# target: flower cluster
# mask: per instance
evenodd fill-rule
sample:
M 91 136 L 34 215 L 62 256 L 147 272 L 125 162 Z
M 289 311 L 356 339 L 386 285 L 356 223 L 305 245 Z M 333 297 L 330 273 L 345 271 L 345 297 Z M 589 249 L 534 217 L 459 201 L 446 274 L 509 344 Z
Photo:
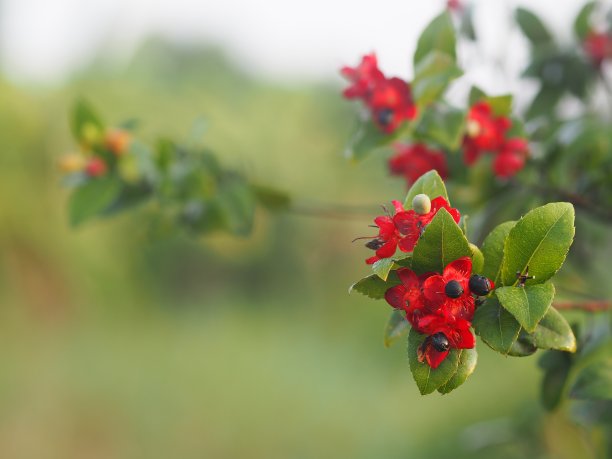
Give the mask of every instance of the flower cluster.
M 95 126 L 90 126 L 88 138 L 88 142 L 82 142 L 81 151 L 77 153 L 72 153 L 62 156 L 59 160 L 59 169 L 66 174 L 81 173 L 90 178 L 96 178 L 104 176 L 116 165 L 118 159 L 128 152 L 131 140 L 131 136 L 126 131 L 118 129 L 110 129 L 102 134 Z
M 405 121 L 414 119 L 417 112 L 412 97 L 410 84 L 397 77 L 387 78 L 378 67 L 376 55 L 372 53 L 363 57 L 361 63 L 356 67 L 342 67 L 341 74 L 352 84 L 342 92 L 347 99 L 361 99 L 370 112 L 373 121 L 384 133 L 392 133 Z
M 495 115 L 489 103 L 480 101 L 474 104 L 469 111 L 466 123 L 466 133 L 463 140 L 464 160 L 467 165 L 471 165 L 479 159 L 485 153 L 493 154 L 495 157 L 493 161 L 493 171 L 499 178 L 510 178 L 523 168 L 528 152 L 528 145 L 526 140 L 521 138 L 508 138 L 508 132 L 512 124 L 511 120 L 507 117 Z
M 395 212 L 393 216 L 389 214 L 377 217 L 374 222 L 379 230 L 379 234 L 367 243 L 366 247 L 375 251 L 375 255 L 366 260 L 366 264 L 372 264 L 382 259 L 394 256 L 398 247 L 403 252 L 412 252 L 422 232 L 441 208 L 446 209 L 458 224 L 461 215 L 458 210 L 450 207 L 446 199 L 440 196 L 430 201 L 426 195 L 418 195 L 413 202 L 413 209 L 405 210 L 399 201 L 393 201 Z
M 442 274 L 430 273 L 419 275 L 407 268 L 402 268 L 396 271 L 401 283 L 387 290 L 385 294 L 386 301 L 394 308 L 405 312 L 407 320 L 416 331 L 427 336 L 418 350 L 418 361 L 425 362 L 432 368 L 437 368 L 447 356 L 451 349 L 472 349 L 475 345 L 475 339 L 470 329 L 476 305 L 475 296 L 487 296 L 494 287 L 494 283 L 485 277 L 472 273 L 472 262 L 470 258 L 464 257 L 449 263 L 444 269 Z
M 405 177 L 408 185 L 412 184 L 422 175 L 431 170 L 436 170 L 443 179 L 446 179 L 448 175 L 448 169 L 445 155 L 442 151 L 429 148 L 425 144 L 419 143 L 408 145 L 398 143 L 394 145 L 395 153 L 389 160 L 388 164 L 391 175 L 401 176 Z

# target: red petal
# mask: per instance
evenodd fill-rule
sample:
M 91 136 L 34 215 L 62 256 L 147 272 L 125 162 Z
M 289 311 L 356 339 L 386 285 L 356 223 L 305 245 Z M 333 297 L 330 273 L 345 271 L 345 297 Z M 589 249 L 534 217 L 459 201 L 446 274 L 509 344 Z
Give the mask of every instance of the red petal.
M 419 236 L 414 234 L 401 238 L 398 245 L 403 252 L 412 252 L 418 240 Z
M 395 226 L 401 234 L 405 235 L 418 234 L 418 219 L 416 213 L 412 210 L 397 213 L 393 218 L 393 222 Z
M 446 298 L 447 298 L 444 292 L 445 288 L 445 281 L 443 277 L 439 275 L 435 275 L 428 278 L 423 284 L 423 292 L 426 299 L 429 304 L 435 309 L 436 309 L 445 302 Z
M 366 259 L 366 263 L 369 265 L 371 265 L 380 260 L 380 257 L 376 256 L 369 257 L 371 258 Z
M 449 350 L 444 351 L 440 352 L 436 350 L 433 346 L 427 346 L 427 349 L 425 351 L 425 359 L 427 363 L 432 369 L 436 369 L 442 362 L 447 356 L 449 352 Z
M 400 201 L 394 200 L 393 199 L 392 203 L 394 206 L 396 213 L 404 212 L 403 204 Z
M 407 309 L 406 299 L 405 301 L 406 288 L 400 284 L 396 286 L 392 287 L 385 292 L 385 299 L 393 308 L 398 309 Z
M 376 255 L 381 258 L 388 258 L 394 255 L 396 251 L 397 245 L 397 241 L 393 238 L 387 242 L 380 248 L 376 251 Z
M 469 329 L 460 328 L 453 331 L 453 340 L 452 344 L 454 348 L 461 349 L 470 349 L 475 347 L 475 340 L 474 336 Z
M 469 280 L 472 270 L 472 260 L 468 257 L 463 257 L 448 264 L 444 269 L 443 277 L 446 281 L 455 280 L 461 281 L 465 280 Z
M 407 268 L 401 268 L 396 272 L 399 278 L 403 285 L 407 288 L 419 288 L 420 284 L 418 277 L 413 271 Z

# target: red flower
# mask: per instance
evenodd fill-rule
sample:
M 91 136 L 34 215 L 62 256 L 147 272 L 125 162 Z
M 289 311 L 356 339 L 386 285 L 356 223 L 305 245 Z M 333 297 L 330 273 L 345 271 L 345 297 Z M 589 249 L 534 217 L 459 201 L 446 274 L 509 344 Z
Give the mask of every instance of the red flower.
M 436 170 L 444 180 L 448 175 L 446 159 L 442 151 L 430 149 L 424 144 L 417 143 L 413 145 L 395 144 L 394 146 L 396 154 L 390 158 L 388 164 L 391 175 L 402 175 L 406 178 L 408 185 L 412 184 L 422 175 L 431 170 Z
M 451 320 L 460 318 L 471 321 L 474 312 L 475 302 L 468 285 L 472 269 L 472 260 L 468 257 L 463 257 L 448 264 L 444 269 L 442 275 L 433 275 L 426 280 L 423 285 L 423 293 L 426 300 L 433 309 L 438 311 L 445 317 Z
M 612 38 L 607 33 L 592 31 L 590 31 L 583 43 L 585 51 L 593 61 L 595 65 L 599 67 L 605 59 L 612 55 Z
M 385 80 L 385 76 L 378 68 L 376 54 L 372 53 L 363 57 L 361 62 L 356 68 L 346 67 L 341 68 L 341 74 L 353 84 L 343 91 L 344 98 L 351 99 L 361 98 L 365 100 L 368 99 L 373 88 L 380 82 Z
M 526 139 L 517 138 L 513 138 L 507 140 L 502 147 L 501 151 L 497 155 L 493 163 L 493 170 L 496 175 L 501 178 L 508 178 L 513 176 L 523 168 L 528 152 L 528 145 Z
M 447 0 L 447 9 L 453 12 L 459 12 L 462 10 L 463 6 L 460 0 Z
M 417 351 L 417 357 L 420 362 L 424 361 L 433 369 L 437 368 L 447 356 L 451 349 L 470 349 L 475 347 L 475 339 L 470 330 L 470 322 L 461 318 L 449 321 L 448 319 L 440 316 L 431 315 L 421 320 L 423 332 L 428 335 Z
M 106 174 L 108 168 L 105 162 L 101 158 L 97 157 L 92 157 L 94 158 L 89 159 L 85 167 L 85 173 L 91 177 L 100 177 Z
M 417 110 L 412 98 L 410 85 L 402 79 L 395 77 L 378 82 L 374 87 L 367 101 L 374 122 L 384 133 L 393 133 L 404 121 L 412 119 L 416 116 Z
M 414 327 L 418 327 L 418 323 L 421 317 L 432 312 L 427 309 L 425 304 L 422 290 L 423 282 L 434 273 L 428 273 L 418 276 L 411 270 L 407 268 L 402 268 L 397 271 L 401 284 L 388 289 L 385 294 L 385 299 L 392 307 L 406 311 L 406 315 L 407 319 Z
M 453 218 L 456 223 L 458 224 L 460 220 L 460 212 L 456 209 L 451 207 L 444 197 L 440 196 L 431 200 L 431 209 L 429 213 L 422 215 L 418 216 L 421 227 L 423 228 L 431 222 L 439 210 L 443 208 L 448 211 Z
M 379 230 L 378 236 L 369 242 L 366 246 L 376 251 L 376 255 L 365 260 L 367 264 L 372 264 L 383 258 L 388 258 L 394 255 L 398 246 L 404 252 L 409 252 L 413 249 L 420 234 L 419 230 L 417 229 L 415 215 L 414 211 L 404 211 L 402 204 L 398 201 L 393 201 L 395 212 L 395 216 L 379 216 L 374 221 Z
M 505 134 L 511 125 L 511 121 L 506 117 L 495 117 L 489 104 L 485 102 L 478 102 L 472 106 L 468 115 L 466 126 L 467 132 L 463 142 L 464 150 L 464 161 L 469 165 L 473 164 L 485 151 L 493 152 L 500 149 L 504 141 Z

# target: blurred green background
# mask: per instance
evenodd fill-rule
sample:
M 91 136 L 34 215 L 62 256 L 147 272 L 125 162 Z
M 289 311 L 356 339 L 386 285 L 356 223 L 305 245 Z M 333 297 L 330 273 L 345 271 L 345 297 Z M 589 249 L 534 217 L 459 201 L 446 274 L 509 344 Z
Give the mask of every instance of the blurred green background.
M 258 80 L 231 66 L 217 49 L 174 46 L 153 38 L 140 49 L 127 67 L 109 72 L 102 57 L 58 89 L 24 86 L 0 80 L 0 458 L 424 458 L 585 457 L 590 447 L 562 415 L 547 415 L 539 408 L 537 358 L 503 359 L 479 342 L 479 366 L 467 384 L 449 395 L 421 397 L 411 377 L 403 345 L 385 350 L 381 336 L 389 311 L 387 304 L 346 292 L 350 284 L 367 273 L 365 248 L 351 239 L 367 234 L 378 204 L 404 195 L 404 183 L 386 178 L 382 158 L 373 158 L 359 165 L 348 164 L 342 156 L 343 145 L 352 131 L 353 107 L 343 101 L 334 85 L 281 85 Z M 172 235 L 151 240 L 142 211 L 89 223 L 76 231 L 67 227 L 66 190 L 61 187 L 56 159 L 73 148 L 66 117 L 74 97 L 83 95 L 90 99 L 110 123 L 140 117 L 139 137 L 152 142 L 159 136 L 186 138 L 195 119 L 205 117 L 208 126 L 203 139 L 227 165 L 235 166 L 258 181 L 289 190 L 300 204 L 335 203 L 371 208 L 372 214 L 341 219 L 257 213 L 254 235 L 244 240 L 221 236 L 195 241 Z

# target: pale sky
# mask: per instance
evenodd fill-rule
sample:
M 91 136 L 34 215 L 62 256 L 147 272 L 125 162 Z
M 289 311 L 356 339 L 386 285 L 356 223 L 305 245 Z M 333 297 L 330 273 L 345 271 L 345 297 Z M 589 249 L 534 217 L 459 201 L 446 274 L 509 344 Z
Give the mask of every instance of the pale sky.
M 110 49 L 118 64 L 127 58 L 139 43 L 151 33 L 160 33 L 173 39 L 219 44 L 233 60 L 241 63 L 254 73 L 275 79 L 337 79 L 337 68 L 344 64 L 354 64 L 365 52 L 376 51 L 385 73 L 409 77 L 410 60 L 418 35 L 427 22 L 442 9 L 445 0 L 379 0 L 373 1 L 351 0 L 266 0 L 262 1 L 232 0 L 0 0 L 0 54 L 5 72 L 16 82 L 35 83 L 61 82 L 70 72 L 85 64 L 96 48 L 104 43 Z M 541 14 L 556 31 L 569 37 L 572 19 L 583 0 L 472 0 L 477 8 L 477 27 L 485 39 L 479 54 L 503 56 L 509 66 L 519 68 L 525 56 L 522 39 L 509 31 L 508 11 L 518 4 L 524 4 Z M 503 84 L 491 75 L 481 75 L 490 85 Z M 474 55 L 473 67 L 477 69 L 478 55 Z

